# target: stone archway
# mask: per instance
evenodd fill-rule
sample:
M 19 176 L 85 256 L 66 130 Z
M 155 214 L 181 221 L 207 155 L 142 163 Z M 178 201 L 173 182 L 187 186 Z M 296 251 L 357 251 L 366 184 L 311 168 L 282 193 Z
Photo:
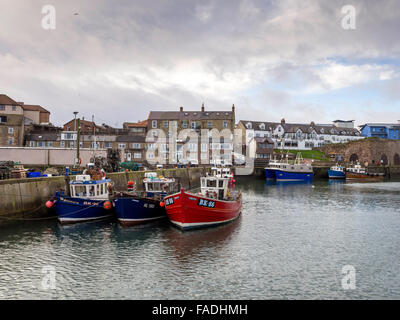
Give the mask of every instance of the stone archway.
M 383 154 L 381 155 L 380 164 L 383 165 L 388 165 L 388 159 L 386 155 L 387 154 Z
M 353 153 L 354 154 L 351 154 L 349 161 L 354 163 L 358 161 L 358 159 L 359 159 L 357 154 Z
M 400 157 L 398 153 L 397 152 L 394 156 L 394 160 L 393 164 L 396 165 L 400 165 Z

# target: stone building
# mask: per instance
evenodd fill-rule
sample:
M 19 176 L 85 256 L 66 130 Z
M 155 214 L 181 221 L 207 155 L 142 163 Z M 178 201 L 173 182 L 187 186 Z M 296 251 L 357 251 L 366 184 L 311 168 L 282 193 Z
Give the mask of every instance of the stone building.
M 332 144 L 326 145 L 319 149 L 329 156 L 334 162 L 336 159 L 340 159 L 346 163 L 355 163 L 358 161 L 363 164 L 376 165 L 391 165 L 400 166 L 400 140 L 391 140 L 379 138 L 367 138 L 362 140 L 349 142 L 344 144 Z
M 41 106 L 39 105 L 30 105 L 23 103 L 25 102 L 20 102 L 18 103 L 22 106 L 24 113 L 24 117 L 34 124 L 49 124 L 50 122 L 50 112 Z
M 4 94 L 0 94 L 0 146 L 22 146 L 24 139 L 24 110 L 20 104 Z
M 148 150 L 147 155 L 149 159 L 155 162 L 166 163 L 181 163 L 185 164 L 189 162 L 193 164 L 208 163 L 221 164 L 219 163 L 232 164 L 232 146 L 233 134 L 235 127 L 235 107 L 228 111 L 213 111 L 205 110 L 204 103 L 199 111 L 185 111 L 181 106 L 179 111 L 151 111 L 148 118 L 147 129 L 147 134 Z M 219 136 L 213 139 L 211 129 L 216 129 L 220 132 L 225 133 L 224 137 Z M 172 143 L 174 128 L 176 128 L 176 146 Z M 206 135 L 201 135 L 206 131 Z
M 61 140 L 60 138 L 62 130 L 62 127 L 57 127 L 50 125 L 45 125 L 33 124 L 25 136 L 25 146 L 34 148 L 35 147 L 41 148 L 52 147 L 59 148 Z

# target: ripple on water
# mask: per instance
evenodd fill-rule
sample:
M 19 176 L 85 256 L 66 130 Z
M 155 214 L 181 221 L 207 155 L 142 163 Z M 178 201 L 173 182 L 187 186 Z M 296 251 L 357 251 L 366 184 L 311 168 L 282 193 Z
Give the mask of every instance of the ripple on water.
M 16 226 L 3 227 L 0 236 L 0 299 L 182 299 L 269 299 L 303 299 L 400 298 L 399 258 L 400 246 L 399 234 L 400 183 L 338 183 L 316 182 L 312 185 L 275 186 L 266 184 L 261 180 L 238 179 L 237 186 L 243 190 L 243 214 L 237 221 L 217 228 L 181 233 L 166 222 L 124 229 L 114 222 L 93 223 L 62 227 L 52 222 L 38 222 Z M 341 289 L 342 266 L 352 264 L 357 271 L 357 289 L 351 292 Z M 43 290 L 43 266 L 54 266 L 56 271 L 56 290 Z

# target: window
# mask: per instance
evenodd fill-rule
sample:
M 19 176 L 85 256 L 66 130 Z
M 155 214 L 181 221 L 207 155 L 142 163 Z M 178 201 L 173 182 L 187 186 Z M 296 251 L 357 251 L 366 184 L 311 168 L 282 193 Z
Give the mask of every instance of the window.
M 196 122 L 192 121 L 194 122 L 191 122 L 191 129 L 195 129 L 196 127 Z
M 169 150 L 169 145 L 167 144 L 161 144 L 161 151 L 168 152 Z
M 185 121 L 183 123 L 183 128 L 186 128 L 184 129 L 188 128 L 188 123 L 189 122 Z
M 41 141 L 37 141 L 37 147 L 45 147 L 45 142 Z
M 13 129 L 14 128 L 10 127 L 8 129 L 8 134 L 13 134 Z
M 112 142 L 106 142 L 105 144 L 105 148 L 112 148 Z
M 140 159 L 141 157 L 141 153 L 134 153 L 134 158 L 136 159 Z
M 60 141 L 60 147 L 65 148 L 65 141 Z
M 16 111 L 16 106 L 12 106 L 12 111 Z
M 201 146 L 201 152 L 207 152 L 207 150 L 208 144 L 206 143 L 202 143 Z
M 155 144 L 153 143 L 149 143 L 148 146 L 148 150 L 155 150 Z
M 189 151 L 197 151 L 197 144 L 195 143 L 189 143 L 188 148 Z
M 6 123 L 7 121 L 7 116 L 0 116 L 0 123 Z
M 164 128 L 168 128 L 168 121 L 164 121 L 163 124 Z
M 158 121 L 154 120 L 152 122 L 152 128 L 157 128 L 157 122 Z
M 126 148 L 126 144 L 124 143 L 119 143 L 118 145 L 118 149 L 125 149 Z
M 5 111 L 5 106 L 4 105 L 0 105 L 0 111 Z
M 48 141 L 48 147 L 53 147 L 54 145 L 53 141 Z
M 223 127 L 226 128 L 228 128 L 228 122 L 226 121 L 223 122 Z
M 30 141 L 29 144 L 30 147 L 34 147 L 35 146 L 35 142 L 34 141 Z
M 210 121 L 208 121 L 208 128 L 212 128 L 212 122 Z
M 154 153 L 150 152 L 148 153 L 147 154 L 147 158 L 150 159 L 154 159 Z
M 13 145 L 14 141 L 15 140 L 11 137 L 9 138 L 8 139 L 8 145 Z
M 70 141 L 69 146 L 71 147 L 69 148 L 74 148 L 75 146 L 75 141 Z
M 133 143 L 132 146 L 133 149 L 140 149 L 141 146 L 140 143 Z
M 251 129 L 252 128 L 252 124 L 250 122 L 246 124 L 247 129 Z

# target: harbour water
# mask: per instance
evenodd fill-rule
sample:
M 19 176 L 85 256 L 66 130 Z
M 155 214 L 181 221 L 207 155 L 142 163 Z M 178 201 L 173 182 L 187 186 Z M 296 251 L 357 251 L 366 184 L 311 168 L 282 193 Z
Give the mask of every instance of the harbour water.
M 60 227 L 54 219 L 0 226 L 0 299 L 400 299 L 400 182 L 354 183 L 318 181 L 305 185 L 266 184 L 264 180 L 240 178 L 236 186 L 243 191 L 243 214 L 236 222 L 215 228 L 195 231 L 182 232 L 169 225 L 167 221 L 138 227 L 123 228 L 115 222 L 100 222 Z M 355 289 L 345 290 L 342 286 L 342 268 L 349 265 L 355 268 Z M 50 269 L 55 282 L 49 287 L 45 280 Z

